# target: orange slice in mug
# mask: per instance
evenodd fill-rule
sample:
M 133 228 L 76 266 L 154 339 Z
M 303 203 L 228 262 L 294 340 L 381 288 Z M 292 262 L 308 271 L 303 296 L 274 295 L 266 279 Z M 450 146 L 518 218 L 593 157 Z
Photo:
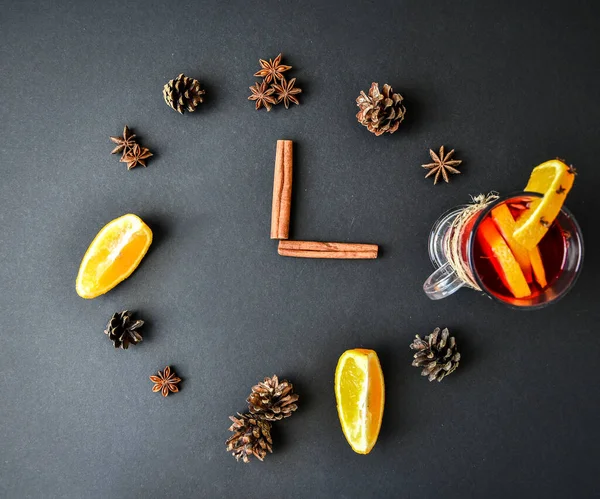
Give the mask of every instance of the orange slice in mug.
M 573 168 L 567 165 L 562 161 L 557 159 L 544 162 L 533 169 L 525 191 L 543 194 L 543 198 L 532 200 L 529 209 L 518 219 L 516 229 L 513 234 L 514 239 L 522 246 L 529 250 L 533 249 L 542 239 L 558 215 L 568 193 L 572 187 L 576 173 Z
M 545 288 L 547 285 L 547 281 L 544 267 L 542 261 L 540 252 L 537 246 L 530 250 L 529 251 L 529 255 L 532 267 L 534 277 L 537 282 L 541 288 Z
M 497 228 L 508 245 L 515 258 L 519 264 L 527 282 L 531 282 L 532 278 L 532 265 L 530 260 L 529 251 L 514 240 L 513 234 L 516 228 L 516 223 L 510 210 L 506 204 L 501 204 L 492 210 L 491 215 Z
M 496 226 L 508 245 L 520 266 L 528 283 L 534 278 L 539 285 L 543 288 L 547 285 L 544 266 L 543 266 L 540 252 L 537 246 L 530 250 L 527 250 L 516 241 L 513 236 L 516 226 L 516 222 L 506 203 L 492 209 L 491 215 Z
M 505 286 L 516 298 L 523 298 L 529 296 L 531 293 L 529 286 L 522 270 L 514 255 L 506 242 L 496 227 L 491 218 L 487 218 L 481 222 L 477 231 L 477 237 L 485 257 L 489 259 L 498 275 Z

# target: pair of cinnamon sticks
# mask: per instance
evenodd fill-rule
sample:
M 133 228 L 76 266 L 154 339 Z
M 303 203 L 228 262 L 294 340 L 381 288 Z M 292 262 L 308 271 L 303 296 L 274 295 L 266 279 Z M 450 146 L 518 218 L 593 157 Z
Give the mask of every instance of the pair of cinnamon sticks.
M 378 246 L 373 244 L 342 243 L 288 240 L 291 214 L 293 163 L 293 142 L 289 140 L 277 140 L 272 207 L 271 226 L 271 239 L 279 239 L 278 254 L 284 256 L 306 258 L 351 259 L 376 259 L 378 252 Z

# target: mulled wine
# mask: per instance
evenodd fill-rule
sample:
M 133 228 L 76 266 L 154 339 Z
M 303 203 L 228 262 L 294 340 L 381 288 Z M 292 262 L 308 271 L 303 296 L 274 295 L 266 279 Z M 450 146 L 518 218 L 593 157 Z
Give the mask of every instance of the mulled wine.
M 510 244 L 510 235 L 504 234 L 498 226 L 498 219 L 492 215 L 503 209 L 515 222 L 529 210 L 531 202 L 531 197 L 523 196 L 509 199 L 493 207 L 479 220 L 474 232 L 473 225 L 465 235 L 467 239 L 473 239 L 472 264 L 472 270 L 487 292 L 499 300 L 511 302 L 514 298 L 525 299 L 532 299 L 541 295 L 558 280 L 565 267 L 567 252 L 571 234 L 569 230 L 561 225 L 560 217 L 549 226 L 548 230 L 533 252 L 520 249 L 524 258 L 519 258 L 518 252 L 520 248 L 514 247 L 516 243 Z M 516 296 L 512 290 L 506 275 L 506 268 L 503 268 L 493 250 L 485 239 L 484 230 L 486 226 L 495 228 L 513 254 L 518 265 L 509 271 L 517 272 L 521 271 L 526 284 L 523 293 Z

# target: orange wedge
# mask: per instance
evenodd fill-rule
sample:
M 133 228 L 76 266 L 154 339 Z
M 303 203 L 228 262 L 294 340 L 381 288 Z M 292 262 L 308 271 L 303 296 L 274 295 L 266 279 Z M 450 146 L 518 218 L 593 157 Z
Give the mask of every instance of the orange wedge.
M 101 229 L 92 242 L 86 252 L 81 263 L 76 281 L 76 291 L 81 298 L 91 299 L 106 293 L 132 274 L 139 264 L 146 253 L 152 241 L 152 231 L 137 215 L 127 214 L 110 222 Z
M 529 255 L 535 279 L 539 285 L 539 286 L 543 288 L 547 286 L 547 281 L 544 267 L 542 261 L 540 252 L 537 246 L 530 250 L 529 251 Z
M 517 220 L 517 227 L 513 235 L 514 239 L 522 246 L 529 250 L 533 249 L 545 235 L 548 229 L 558 215 L 568 193 L 572 187 L 575 175 L 575 170 L 556 158 L 541 164 L 533 169 L 525 191 L 543 194 L 543 198 L 533 200 L 528 210 Z
M 515 258 L 519 264 L 527 282 L 531 282 L 532 278 L 532 266 L 529 255 L 529 251 L 514 240 L 513 234 L 516 228 L 516 223 L 510 210 L 506 204 L 501 204 L 492 210 L 491 215 L 497 228 L 508 245 Z
M 537 246 L 530 250 L 527 250 L 516 241 L 513 236 L 517 224 L 507 205 L 503 204 L 493 209 L 491 215 L 496 226 L 507 243 L 520 266 L 528 283 L 532 281 L 532 276 L 543 289 L 547 284 L 544 267 L 541 259 L 541 255 Z
M 481 245 L 484 255 L 490 260 L 503 283 L 512 294 L 517 298 L 522 298 L 530 295 L 531 292 L 522 270 L 512 252 L 493 222 L 491 218 L 486 218 L 480 225 L 477 231 L 477 238 Z
M 367 454 L 371 451 L 377 440 L 381 425 L 384 407 L 384 378 L 377 354 L 373 350 L 363 349 L 352 349 L 343 353 L 338 362 L 335 374 L 335 391 L 338 413 L 343 432 L 350 446 L 356 453 Z

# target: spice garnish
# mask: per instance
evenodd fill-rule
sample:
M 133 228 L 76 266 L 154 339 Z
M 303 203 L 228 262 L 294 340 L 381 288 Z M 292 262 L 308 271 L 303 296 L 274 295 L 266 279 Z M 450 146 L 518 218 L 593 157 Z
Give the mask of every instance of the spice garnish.
M 111 151 L 111 154 L 121 153 L 126 154 L 133 146 L 136 143 L 134 139 L 135 139 L 136 135 L 131 133 L 131 132 L 126 124 L 124 128 L 122 137 L 110 136 L 111 141 L 118 145 Z
M 248 98 L 248 100 L 256 101 L 255 108 L 257 110 L 264 106 L 268 112 L 271 110 L 272 105 L 276 104 L 276 99 L 271 95 L 276 91 L 272 88 L 267 89 L 267 83 L 264 79 L 262 83 L 255 82 L 255 86 L 249 87 L 252 93 Z
M 449 180 L 448 172 L 455 174 L 460 174 L 461 172 L 454 167 L 459 165 L 463 162 L 460 160 L 451 159 L 455 149 L 453 149 L 445 155 L 444 150 L 444 146 L 440 146 L 439 155 L 430 149 L 430 155 L 433 160 L 433 163 L 425 164 L 422 165 L 423 168 L 430 169 L 430 172 L 424 177 L 426 178 L 434 174 L 435 174 L 434 185 L 438 182 L 440 175 L 441 175 L 447 184 Z
M 303 91 L 299 88 L 294 87 L 297 78 L 292 78 L 289 82 L 282 76 L 280 84 L 273 83 L 272 87 L 275 91 L 277 99 L 277 103 L 283 102 L 286 109 L 288 109 L 291 102 L 299 106 L 299 101 L 295 96 Z
M 170 392 L 175 393 L 179 391 L 177 384 L 182 380 L 173 372 L 172 374 L 170 366 L 167 366 L 162 373 L 159 369 L 158 375 L 152 375 L 149 377 L 151 381 L 155 383 L 152 389 L 153 392 L 160 392 L 164 397 L 168 396 Z
M 128 170 L 132 169 L 139 165 L 146 167 L 146 162 L 145 160 L 153 155 L 148 148 L 142 147 L 141 148 L 138 144 L 134 144 L 130 151 L 123 155 L 119 162 L 127 163 Z
M 292 68 L 291 66 L 283 65 L 281 63 L 282 55 L 281 53 L 273 60 L 269 59 L 268 61 L 262 59 L 258 60 L 262 68 L 262 69 L 255 73 L 254 76 L 259 77 L 263 77 L 267 83 L 274 81 L 279 80 L 283 78 L 282 73 Z

